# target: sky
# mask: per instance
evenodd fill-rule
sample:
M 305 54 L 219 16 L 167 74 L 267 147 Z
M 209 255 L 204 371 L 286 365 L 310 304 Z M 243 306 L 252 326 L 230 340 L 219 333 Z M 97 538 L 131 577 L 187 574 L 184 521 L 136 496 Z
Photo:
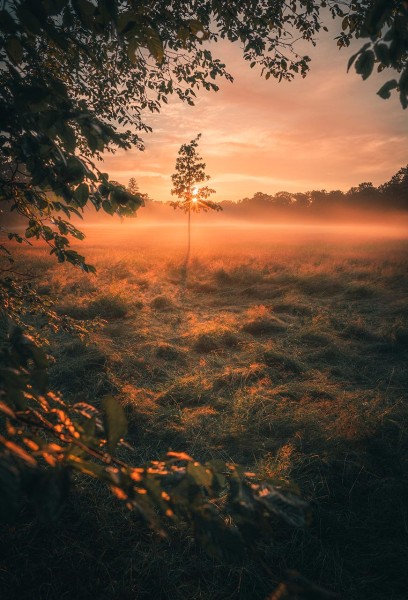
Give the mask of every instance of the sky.
M 144 134 L 145 148 L 143 152 L 136 149 L 106 155 L 103 168 L 115 180 L 127 185 L 129 177 L 135 177 L 142 192 L 159 201 L 171 200 L 171 177 L 180 146 L 202 133 L 198 150 L 207 165 L 206 171 L 211 177 L 210 184 L 217 192 L 213 199 L 238 201 L 259 191 L 270 194 L 283 190 L 293 192 L 315 189 L 339 189 L 344 191 L 364 181 L 371 181 L 375 186 L 387 180 L 401 167 L 408 163 L 407 141 L 408 115 L 401 107 L 397 97 L 384 101 L 376 93 L 383 81 L 393 77 L 392 72 L 372 76 L 365 82 L 352 70 L 347 74 L 347 62 L 354 49 L 338 50 L 331 34 L 321 34 L 316 49 L 309 45 L 306 52 L 312 58 L 311 69 L 307 77 L 279 83 L 272 77 L 267 81 L 243 59 L 239 45 L 223 41 L 210 46 L 214 55 L 225 62 L 235 82 L 217 81 L 219 92 L 200 91 L 194 108 L 172 98 L 159 114 L 146 114 L 146 122 L 154 128 L 152 133 Z

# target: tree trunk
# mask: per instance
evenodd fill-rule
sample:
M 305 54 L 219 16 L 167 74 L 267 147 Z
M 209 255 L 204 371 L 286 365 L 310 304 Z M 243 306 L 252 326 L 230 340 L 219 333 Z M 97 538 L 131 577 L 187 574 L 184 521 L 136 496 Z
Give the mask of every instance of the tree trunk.
M 189 261 L 190 257 L 191 241 L 191 210 L 189 206 L 188 215 L 188 242 L 186 258 L 185 263 L 186 268 L 187 268 Z

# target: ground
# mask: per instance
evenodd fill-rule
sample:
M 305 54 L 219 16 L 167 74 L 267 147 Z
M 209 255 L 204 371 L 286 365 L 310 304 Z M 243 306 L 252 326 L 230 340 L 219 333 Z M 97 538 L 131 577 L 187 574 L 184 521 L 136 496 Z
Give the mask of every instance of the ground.
M 34 274 L 41 294 L 56 301 L 58 311 L 84 320 L 105 320 L 84 342 L 66 334 L 51 336 L 50 354 L 56 359 L 51 369 L 51 386 L 72 400 L 83 399 L 97 404 L 103 395 L 111 392 L 125 405 L 130 425 L 128 458 L 136 463 L 162 455 L 168 449 L 187 451 L 199 459 L 220 458 L 244 464 L 251 470 L 293 481 L 311 505 L 313 518 L 308 530 L 283 532 L 260 549 L 262 561 L 250 556 L 244 565 L 227 566 L 204 556 L 186 531 L 175 531 L 172 540 L 161 540 L 146 532 L 95 483 L 81 484 L 55 528 L 43 527 L 28 517 L 23 527 L 7 531 L 8 557 L 0 555 L 0 577 L 8 598 L 156 598 L 189 599 L 265 598 L 287 567 L 348 598 L 400 600 L 406 597 L 408 537 L 408 479 L 407 382 L 408 378 L 407 241 L 385 234 L 364 235 L 357 230 L 345 237 L 346 229 L 270 229 L 195 228 L 191 262 L 186 273 L 183 269 L 184 229 L 145 228 L 142 232 L 136 224 L 114 231 L 101 228 L 89 229 L 89 240 L 79 248 L 97 268 L 97 276 L 84 275 L 72 267 L 57 265 L 42 247 L 21 251 L 19 261 Z

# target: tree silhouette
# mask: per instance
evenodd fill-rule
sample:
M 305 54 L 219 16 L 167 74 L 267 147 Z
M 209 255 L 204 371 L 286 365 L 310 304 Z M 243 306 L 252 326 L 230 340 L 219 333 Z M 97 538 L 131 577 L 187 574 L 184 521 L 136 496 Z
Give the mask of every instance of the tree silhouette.
M 170 204 L 175 208 L 180 208 L 188 214 L 188 244 L 185 264 L 187 265 L 190 257 L 191 239 L 191 211 L 196 212 L 212 210 L 220 211 L 223 208 L 218 204 L 208 199 L 216 191 L 206 186 L 197 186 L 211 178 L 205 172 L 206 165 L 197 151 L 198 144 L 201 134 L 199 134 L 188 144 L 183 144 L 178 153 L 179 155 L 176 161 L 175 172 L 172 176 L 173 187 L 170 193 L 180 198 Z
M 140 190 L 139 186 L 135 177 L 131 177 L 129 180 L 127 188 L 128 191 L 133 194 L 138 194 Z

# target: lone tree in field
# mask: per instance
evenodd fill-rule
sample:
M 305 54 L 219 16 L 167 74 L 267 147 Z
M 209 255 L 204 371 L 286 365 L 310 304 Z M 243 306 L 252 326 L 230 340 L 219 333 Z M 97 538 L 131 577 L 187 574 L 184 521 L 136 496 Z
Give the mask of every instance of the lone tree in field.
M 350 59 L 349 63 L 364 80 L 389 68 L 395 78 L 387 80 L 377 92 L 384 100 L 397 93 L 404 108 L 408 108 L 408 46 L 405 33 L 408 27 L 408 9 L 406 0 L 337 0 L 301 0 L 294 2 L 283 0 L 212 2 L 166 2 L 162 0 L 24 0 L 8 0 L 0 5 L 0 20 L 0 202 L 3 212 L 0 230 L 0 257 L 12 259 L 2 239 L 22 242 L 35 238 L 44 240 L 60 262 L 67 261 L 86 270 L 92 270 L 83 257 L 70 248 L 70 239 L 85 237 L 70 220 L 71 215 L 81 216 L 87 206 L 121 216 L 132 215 L 143 203 L 143 198 L 113 184 L 97 165 L 102 153 L 132 147 L 143 148 L 142 133 L 150 130 L 145 117 L 149 112 L 159 112 L 171 94 L 192 105 L 199 88 L 217 91 L 219 78 L 233 81 L 225 66 L 212 52 L 217 41 L 225 40 L 242 45 L 244 59 L 264 77 L 290 81 L 298 74 L 303 77 L 308 73 L 310 58 L 302 53 L 297 43 L 309 42 L 314 45 L 330 14 L 339 26 L 335 40 L 339 48 L 347 48 L 354 39 L 367 41 Z M 10 210 L 27 221 L 24 233 L 10 231 L 4 226 Z
M 198 212 L 212 210 L 221 211 L 222 209 L 220 205 L 208 199 L 215 190 L 206 186 L 198 187 L 198 184 L 209 180 L 210 176 L 205 173 L 205 169 L 206 165 L 197 151 L 198 144 L 201 134 L 199 134 L 188 144 L 183 144 L 180 148 L 176 162 L 175 168 L 175 172 L 172 176 L 173 187 L 170 193 L 180 198 L 170 204 L 175 208 L 180 208 L 188 213 L 188 246 L 186 258 L 186 265 L 189 261 L 191 242 L 191 211 Z

